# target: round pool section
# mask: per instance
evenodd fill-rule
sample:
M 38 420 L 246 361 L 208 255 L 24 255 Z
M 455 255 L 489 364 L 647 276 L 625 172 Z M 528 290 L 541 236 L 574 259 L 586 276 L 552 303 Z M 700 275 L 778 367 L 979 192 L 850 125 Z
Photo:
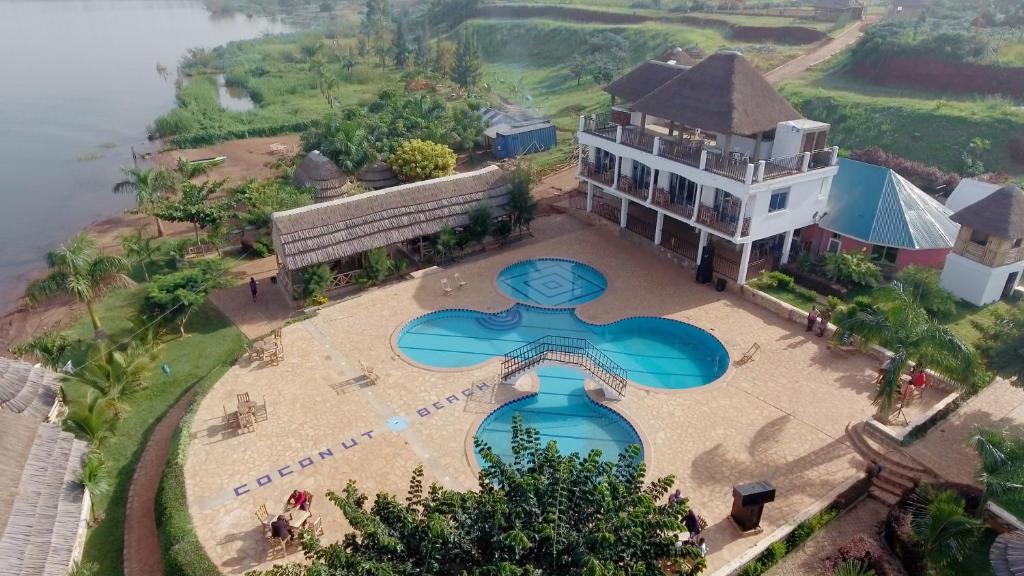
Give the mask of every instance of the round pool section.
M 540 381 L 540 392 L 501 406 L 485 418 L 475 435 L 488 444 L 497 455 L 507 462 L 512 462 L 511 431 L 514 415 L 521 415 L 524 425 L 538 429 L 542 446 L 554 440 L 562 454 L 578 453 L 585 456 L 593 450 L 600 450 L 602 460 L 616 461 L 620 453 L 628 446 L 634 444 L 642 446 L 641 438 L 631 424 L 615 411 L 592 401 L 586 394 L 583 372 L 575 368 L 557 365 L 543 365 L 536 371 Z M 476 456 L 478 464 L 484 465 L 477 451 Z
M 556 258 L 542 258 L 522 261 L 508 266 L 499 273 L 496 282 L 499 289 L 507 296 L 519 302 L 546 307 L 573 307 L 596 299 L 607 290 L 607 281 L 603 274 L 591 266 L 571 260 Z
M 419 364 L 441 368 L 464 368 L 482 363 L 544 336 L 551 335 L 586 339 L 626 370 L 628 381 L 655 388 L 672 389 L 692 388 L 712 382 L 724 374 L 729 364 L 728 353 L 718 339 L 696 326 L 661 317 L 631 317 L 606 325 L 590 324 L 578 318 L 573 309 L 552 309 L 518 304 L 501 313 L 486 313 L 469 310 L 442 310 L 424 315 L 408 323 L 397 336 L 397 348 L 409 358 Z

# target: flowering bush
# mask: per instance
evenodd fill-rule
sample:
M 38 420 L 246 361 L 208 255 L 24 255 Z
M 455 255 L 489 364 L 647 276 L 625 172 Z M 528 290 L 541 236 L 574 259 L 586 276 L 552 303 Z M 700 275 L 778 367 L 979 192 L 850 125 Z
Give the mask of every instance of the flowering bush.
M 432 142 L 416 139 L 403 141 L 389 160 L 390 165 L 401 180 L 405 182 L 412 182 L 441 177 L 452 174 L 456 163 L 456 157 L 454 152 L 446 146 Z

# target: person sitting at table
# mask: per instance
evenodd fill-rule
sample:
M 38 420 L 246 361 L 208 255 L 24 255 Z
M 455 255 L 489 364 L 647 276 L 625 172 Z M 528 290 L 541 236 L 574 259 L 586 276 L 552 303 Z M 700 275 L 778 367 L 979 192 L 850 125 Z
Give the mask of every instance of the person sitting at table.
M 306 492 L 302 490 L 294 490 L 288 499 L 287 506 L 291 508 L 295 508 L 303 510 L 308 510 L 310 502 Z
M 284 540 L 288 540 L 292 538 L 294 534 L 289 521 L 287 517 L 283 515 L 279 515 L 275 521 L 271 523 L 271 534 L 273 538 Z

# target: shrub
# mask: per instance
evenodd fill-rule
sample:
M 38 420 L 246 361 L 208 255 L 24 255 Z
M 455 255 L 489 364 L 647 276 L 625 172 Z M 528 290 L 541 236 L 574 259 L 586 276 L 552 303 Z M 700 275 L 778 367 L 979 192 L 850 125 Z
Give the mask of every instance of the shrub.
M 453 151 L 446 146 L 431 142 L 415 139 L 403 141 L 388 162 L 403 182 L 412 182 L 441 177 L 452 174 L 456 163 L 456 157 Z
M 301 280 L 301 286 L 296 288 L 295 299 L 305 301 L 316 295 L 322 295 L 328 288 L 333 276 L 331 269 L 325 263 L 304 269 L 300 274 Z
M 841 546 L 835 554 L 826 558 L 823 563 L 823 569 L 826 573 L 838 576 L 843 573 L 840 568 L 845 565 L 858 564 L 865 570 L 869 570 L 877 576 L 889 576 L 897 573 L 895 568 L 891 566 L 876 537 L 870 537 L 865 534 L 859 534 L 845 544 Z M 859 574 L 856 572 L 847 572 L 844 574 Z M 868 572 L 858 572 L 865 575 Z
M 848 287 L 854 286 L 869 287 L 877 286 L 882 280 L 881 269 L 871 261 L 870 256 L 864 251 L 858 252 L 844 252 L 836 254 L 827 254 L 825 258 L 824 272 L 828 278 Z
M 939 271 L 932 268 L 917 266 L 909 266 L 897 274 L 895 281 L 901 284 L 904 291 L 908 292 L 932 318 L 942 321 L 950 320 L 956 313 L 956 298 L 942 286 Z
M 785 289 L 793 289 L 794 281 L 793 277 L 778 271 L 772 271 L 764 274 L 758 279 L 758 283 L 762 286 L 767 287 L 771 287 Z
M 895 154 L 887 152 L 877 147 L 872 147 L 851 151 L 850 157 L 856 160 L 889 168 L 893 170 L 923 190 L 933 192 L 940 190 L 950 192 L 960 183 L 960 176 L 954 173 L 946 172 L 934 166 L 928 166 L 921 162 L 909 160 Z
M 782 269 L 794 278 L 794 282 L 800 286 L 811 290 L 819 294 L 836 297 L 845 300 L 847 293 L 847 288 L 818 275 L 811 270 L 806 271 L 792 265 L 786 265 Z
M 1009 155 L 1012 161 L 1020 165 L 1024 166 L 1024 135 L 1018 135 L 1011 138 L 1008 143 L 1008 147 Z

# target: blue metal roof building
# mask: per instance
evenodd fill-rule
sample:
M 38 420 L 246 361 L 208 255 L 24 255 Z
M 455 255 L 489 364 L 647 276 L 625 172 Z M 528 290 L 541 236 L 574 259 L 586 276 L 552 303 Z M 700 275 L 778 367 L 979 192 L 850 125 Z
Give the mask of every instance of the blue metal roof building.
M 557 143 L 556 128 L 549 120 L 535 117 L 519 111 L 500 111 L 490 108 L 483 108 L 480 113 L 487 125 L 484 134 L 486 147 L 491 149 L 496 158 L 503 159 L 544 151 L 554 147 Z
M 960 226 L 951 220 L 952 211 L 889 168 L 843 158 L 839 160 L 839 170 L 833 181 L 826 211 L 819 222 L 819 227 L 873 245 L 912 250 L 947 249 L 952 248 Z

